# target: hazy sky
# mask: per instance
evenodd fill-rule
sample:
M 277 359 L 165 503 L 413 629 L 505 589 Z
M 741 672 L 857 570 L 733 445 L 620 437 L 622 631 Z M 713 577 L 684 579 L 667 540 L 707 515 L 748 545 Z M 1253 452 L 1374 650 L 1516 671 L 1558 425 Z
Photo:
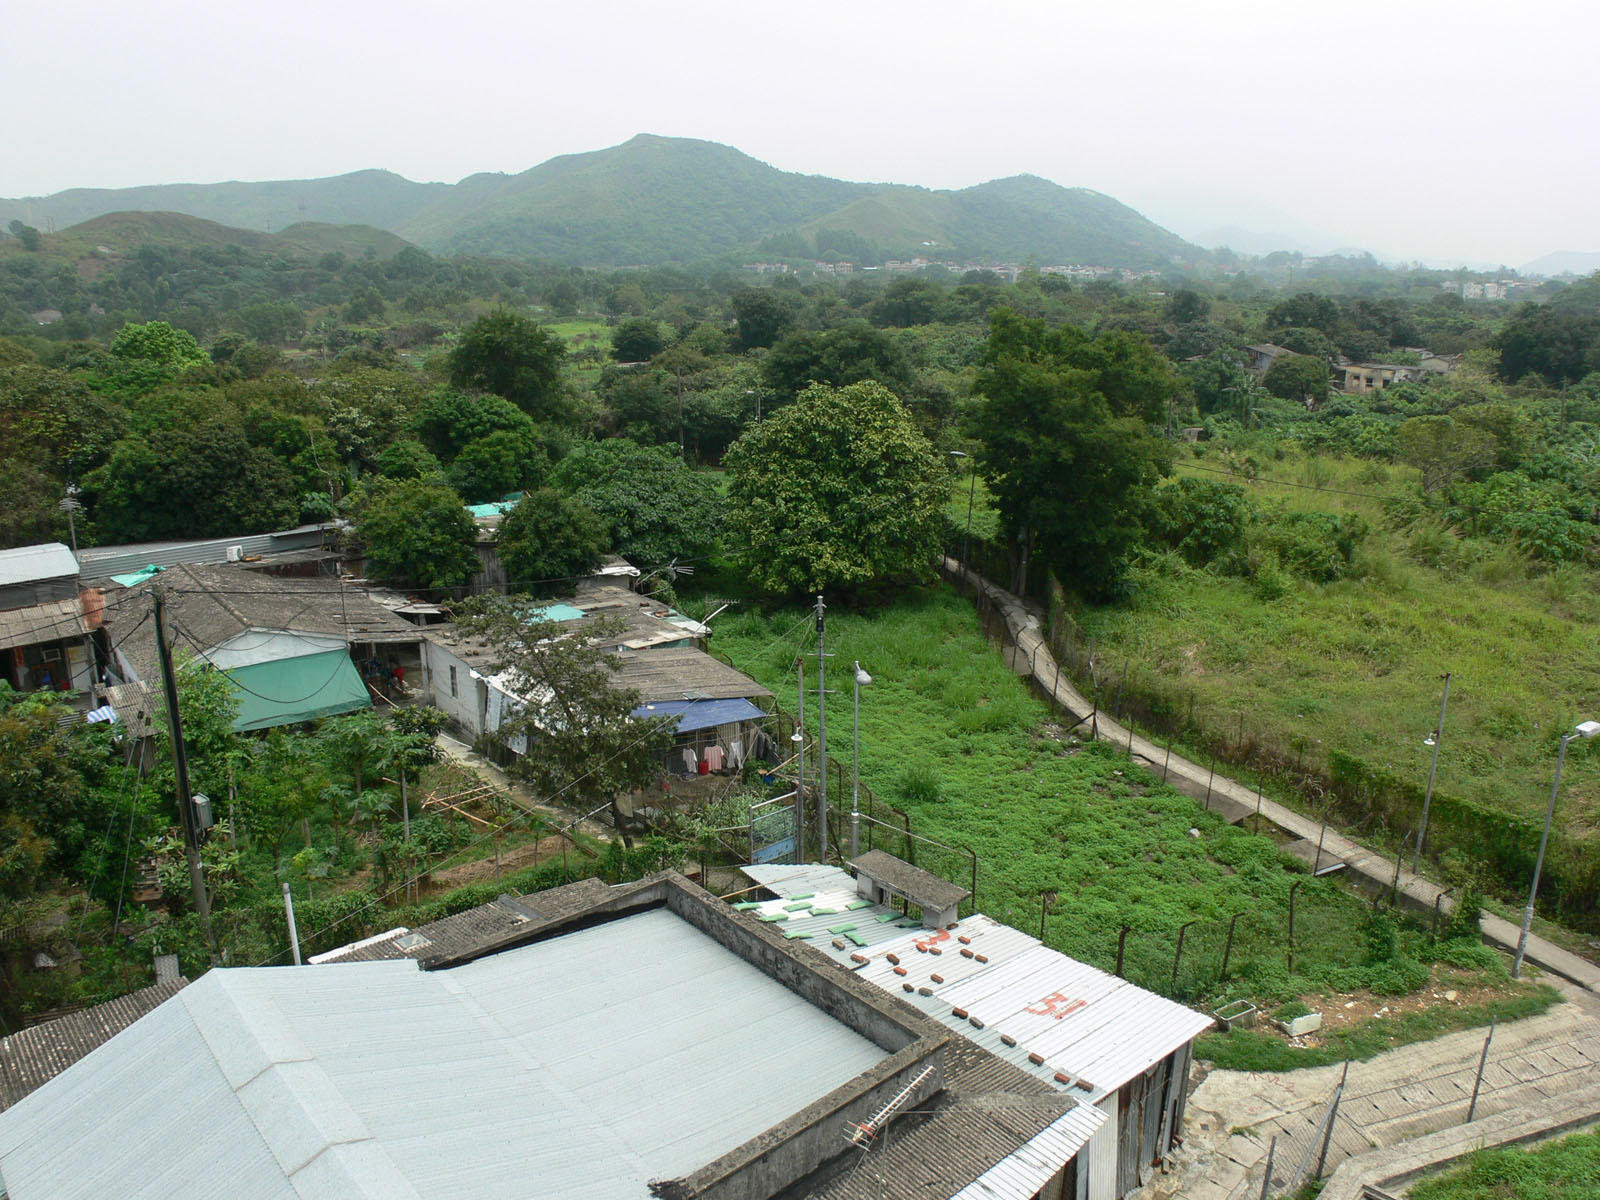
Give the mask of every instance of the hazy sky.
M 785 170 L 949 188 L 1024 172 L 1108 193 L 1187 237 L 1224 225 L 1303 235 L 1313 231 L 1393 257 L 1433 256 L 1521 263 L 1552 250 L 1600 250 L 1600 90 L 1596 76 L 1600 10 L 1589 0 L 1323 2 L 1232 0 L 812 2 L 418 3 L 408 0 L 282 0 L 248 5 L 159 0 L 136 4 L 59 0 L 8 6 L 0 42 L 0 196 L 41 195 L 70 187 L 315 177 L 380 166 L 417 180 L 453 181 L 477 171 L 519 172 L 554 155 L 603 148 L 643 132 L 723 141 Z

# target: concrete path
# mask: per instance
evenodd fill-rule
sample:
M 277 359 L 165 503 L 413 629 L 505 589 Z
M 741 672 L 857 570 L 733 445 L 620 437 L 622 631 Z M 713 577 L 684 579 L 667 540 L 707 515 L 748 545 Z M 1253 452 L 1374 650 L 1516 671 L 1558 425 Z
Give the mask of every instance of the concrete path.
M 1185 1200 L 1251 1200 L 1260 1194 L 1270 1142 L 1278 1137 L 1277 1177 L 1284 1177 L 1310 1149 L 1313 1162 L 1319 1151 L 1318 1125 L 1342 1072 L 1338 1066 L 1279 1073 L 1212 1071 L 1193 1092 L 1185 1122 L 1185 1140 L 1176 1171 L 1151 1185 L 1148 1198 L 1181 1197 Z M 1324 1172 L 1331 1174 L 1345 1159 L 1464 1124 L 1487 1032 L 1477 1028 L 1398 1049 L 1365 1062 L 1352 1064 L 1328 1150 Z M 1475 1123 L 1498 1114 L 1551 1107 L 1558 1100 L 1600 1087 L 1600 1001 L 1583 989 L 1563 983 L 1568 999 L 1541 1015 L 1498 1028 L 1494 1034 L 1475 1113 Z
M 557 827 L 573 826 L 586 835 L 601 841 L 611 841 L 615 835 L 610 823 L 597 820 L 591 816 L 575 820 L 577 814 L 569 809 L 539 801 L 523 786 L 510 778 L 507 773 L 463 742 L 442 732 L 435 737 L 435 745 L 441 756 L 450 759 L 496 787 L 516 806 L 529 813 L 537 812 L 551 819 Z
M 1362 846 L 1322 823 L 1257 794 L 1255 789 L 1236 782 L 1144 738 L 1101 712 L 1096 719 L 1096 735 L 1101 740 L 1126 748 L 1176 788 L 1223 811 L 1234 821 L 1259 810 L 1265 820 L 1311 845 L 1322 845 L 1322 861 L 1341 860 L 1350 874 L 1370 887 L 1388 889 L 1395 880 L 1396 860 Z M 982 591 L 1003 619 L 1014 647 L 1011 664 L 1072 716 L 1082 721 L 1094 707 L 1062 674 L 1052 654 L 1039 616 L 1020 599 L 947 557 L 942 564 L 945 575 L 969 592 Z M 1600 993 L 1600 968 L 1534 934 L 1529 941 L 1525 957 L 1551 973 Z M 1436 903 L 1448 914 L 1456 905 L 1438 885 L 1400 865 L 1398 891 L 1409 906 L 1431 913 Z M 1479 922 L 1486 942 L 1514 951 L 1520 931 L 1518 925 L 1486 913 Z

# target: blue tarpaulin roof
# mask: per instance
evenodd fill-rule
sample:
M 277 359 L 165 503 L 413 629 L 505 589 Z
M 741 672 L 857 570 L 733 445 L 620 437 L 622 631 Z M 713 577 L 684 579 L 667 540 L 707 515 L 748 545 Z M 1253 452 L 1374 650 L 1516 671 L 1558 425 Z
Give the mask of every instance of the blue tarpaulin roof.
M 639 707 L 631 715 L 637 719 L 676 715 L 680 717 L 677 731 L 683 734 L 720 725 L 763 719 L 767 714 L 747 699 L 737 698 L 657 702 Z

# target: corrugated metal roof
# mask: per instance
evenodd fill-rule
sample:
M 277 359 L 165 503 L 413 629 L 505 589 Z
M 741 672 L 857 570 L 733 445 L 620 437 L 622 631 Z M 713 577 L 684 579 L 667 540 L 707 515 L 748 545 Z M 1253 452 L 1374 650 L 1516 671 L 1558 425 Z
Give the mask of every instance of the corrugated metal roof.
M 344 523 L 337 522 L 324 525 L 309 525 L 271 533 L 196 540 L 185 540 L 87 548 L 80 552 L 85 579 L 108 579 L 113 575 L 139 571 L 150 565 L 169 567 L 181 564 L 219 564 L 228 562 L 229 548 L 239 546 L 245 555 L 256 556 L 321 545 L 325 537 L 336 532 Z
M 77 576 L 80 570 L 78 561 L 69 547 L 60 543 L 46 543 L 0 551 L 0 588 L 45 580 Z
M 1084 1092 L 1091 1101 L 1115 1090 L 1212 1026 L 1212 1019 L 1043 945 L 1036 938 L 979 914 L 945 930 L 907 929 L 890 908 L 859 902 L 851 875 L 835 867 L 745 867 L 745 873 L 781 898 L 754 905 L 750 911 L 787 935 L 807 942 L 877 986 L 912 1003 L 975 1042 L 1039 1078 Z M 835 912 L 846 898 L 857 903 L 849 918 Z M 810 892 L 810 909 L 789 907 Z M 843 923 L 854 925 L 847 933 L 836 932 Z
M 680 1177 L 715 1160 L 883 1060 L 888 1054 L 666 909 L 651 909 L 445 970 L 423 972 L 410 962 L 364 962 L 339 968 L 218 969 L 0 1115 L 0 1165 L 13 1197 L 229 1197 L 246 1200 L 363 1196 L 521 1200 L 532 1192 L 556 1200 L 647 1196 L 649 1180 Z

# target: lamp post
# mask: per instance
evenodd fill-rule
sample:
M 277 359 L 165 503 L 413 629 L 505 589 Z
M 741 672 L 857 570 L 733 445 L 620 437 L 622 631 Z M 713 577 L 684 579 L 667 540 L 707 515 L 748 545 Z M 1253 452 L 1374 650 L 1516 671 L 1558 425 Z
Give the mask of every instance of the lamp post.
M 859 714 L 861 688 L 872 683 L 872 676 L 865 671 L 857 660 L 854 665 L 854 725 L 853 744 L 854 756 L 851 828 L 850 839 L 852 860 L 859 854 Z
M 1579 738 L 1590 739 L 1600 733 L 1600 722 L 1586 720 L 1578 724 L 1573 731 L 1564 735 L 1561 740 L 1553 785 L 1531 885 L 1529 900 L 1524 912 L 1512 973 L 1514 980 L 1519 978 L 1535 910 L 1535 902 L 1548 840 L 1553 822 L 1563 765 L 1569 743 Z
M 798 724 L 790 739 L 795 748 L 798 757 L 795 796 L 796 800 L 796 865 L 805 863 L 804 846 L 806 829 L 805 820 L 805 807 L 803 787 L 804 781 L 804 735 L 802 729 Z
M 1443 697 L 1436 731 L 1425 740 L 1424 744 L 1432 747 L 1432 761 L 1430 771 L 1415 849 L 1414 873 L 1420 874 L 1420 862 L 1427 826 L 1432 793 L 1434 786 L 1439 755 L 1439 745 L 1442 740 L 1442 732 L 1448 701 L 1451 674 L 1447 671 L 1443 676 Z
M 968 567 L 968 554 L 974 509 L 976 476 L 975 467 L 970 467 L 969 500 L 969 507 L 966 527 L 964 535 L 961 560 L 963 568 Z M 947 452 L 950 457 L 970 459 L 970 455 L 965 452 L 957 450 L 951 450 Z

